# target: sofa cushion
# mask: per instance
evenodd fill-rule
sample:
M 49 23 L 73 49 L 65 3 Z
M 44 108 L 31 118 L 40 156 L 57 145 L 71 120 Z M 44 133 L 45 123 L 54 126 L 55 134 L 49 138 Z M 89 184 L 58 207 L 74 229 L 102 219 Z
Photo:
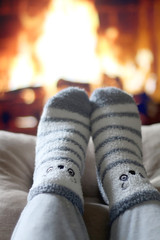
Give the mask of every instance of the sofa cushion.
M 0 235 L 2 240 L 6 240 L 10 239 L 11 233 L 16 222 L 17 221 L 22 210 L 26 204 L 27 193 L 29 189 L 32 182 L 32 177 L 34 165 L 34 155 L 35 137 L 23 134 L 18 134 L 2 131 L 0 131 Z
M 4 131 L 0 131 L 0 232 L 1 240 L 9 240 L 14 227 L 22 210 L 26 204 L 28 191 L 32 184 L 32 179 L 34 168 L 34 162 L 36 138 L 37 137 L 23 134 L 18 134 Z M 90 138 L 86 159 L 86 166 L 82 180 L 82 184 L 85 201 L 85 209 L 84 218 L 91 240 L 102 239 L 100 240 L 106 239 L 108 216 L 108 208 L 104 203 L 100 196 L 96 180 L 95 161 L 94 148 L 92 140 Z M 159 135 L 160 129 L 160 124 L 154 124 L 154 125 L 142 127 L 144 164 L 146 168 L 149 177 L 154 186 L 160 190 L 160 139 Z
M 152 184 L 160 191 L 160 124 L 152 124 L 154 125 L 147 126 L 143 126 L 142 129 L 142 135 L 143 153 L 143 159 L 147 174 Z

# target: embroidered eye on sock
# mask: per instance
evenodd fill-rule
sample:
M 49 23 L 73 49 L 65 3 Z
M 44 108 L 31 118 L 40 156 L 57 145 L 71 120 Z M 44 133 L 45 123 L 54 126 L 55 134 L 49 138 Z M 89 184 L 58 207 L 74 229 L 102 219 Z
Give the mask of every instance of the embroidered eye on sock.
M 88 97 L 86 93 L 78 88 L 69 88 L 62 91 L 48 101 L 44 108 L 38 128 L 36 148 L 35 170 L 34 173 L 33 185 L 28 196 L 28 200 L 30 200 L 38 194 L 43 193 L 51 193 L 58 194 L 66 198 L 79 208 L 81 213 L 83 210 L 83 196 L 80 182 L 84 167 L 86 149 L 88 144 L 90 133 L 90 121 L 89 117 L 90 111 L 90 105 Z
M 96 162 L 97 176 L 100 189 L 105 201 L 109 201 L 110 213 L 110 219 L 111 223 L 121 214 L 135 205 L 150 200 L 160 200 L 160 194 L 150 183 L 147 177 L 146 172 L 143 166 L 142 159 L 141 125 L 136 105 L 132 97 L 119 89 L 109 87 L 111 88 L 106 88 L 98 89 L 91 95 L 90 99 L 92 108 L 91 119 L 91 130 L 93 141 L 95 146 Z

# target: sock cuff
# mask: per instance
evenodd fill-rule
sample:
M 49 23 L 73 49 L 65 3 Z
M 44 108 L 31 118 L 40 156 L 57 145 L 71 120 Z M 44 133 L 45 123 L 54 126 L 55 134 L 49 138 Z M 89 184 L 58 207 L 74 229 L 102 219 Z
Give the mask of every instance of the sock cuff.
M 46 184 L 48 185 L 43 185 L 35 187 L 32 189 L 30 191 L 28 195 L 28 201 L 32 200 L 36 195 L 44 193 L 52 193 L 57 194 L 64 197 L 68 200 L 79 209 L 80 213 L 83 214 L 84 210 L 83 206 L 83 202 L 81 198 L 74 192 L 68 188 L 57 184 Z
M 111 206 L 110 213 L 110 225 L 122 214 L 127 210 L 138 204 L 148 201 L 153 201 L 151 200 L 160 201 L 160 193 L 156 189 L 154 190 L 146 191 L 142 191 L 134 194 L 128 197 L 123 200 L 122 200 L 116 204 L 112 207 Z

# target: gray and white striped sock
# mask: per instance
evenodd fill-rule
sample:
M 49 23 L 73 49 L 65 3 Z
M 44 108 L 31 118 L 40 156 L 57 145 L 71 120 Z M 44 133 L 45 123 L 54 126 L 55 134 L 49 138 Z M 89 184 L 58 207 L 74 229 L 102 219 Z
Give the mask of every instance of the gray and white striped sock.
M 83 172 L 84 166 L 86 149 L 87 147 L 90 134 L 90 103 L 87 94 L 82 90 L 78 88 L 69 88 L 60 92 L 47 102 L 44 108 L 38 128 L 35 165 L 33 184 L 28 196 L 28 201 L 38 194 L 43 193 L 53 193 L 61 195 L 66 198 L 79 208 L 81 213 L 83 210 L 83 196 L 81 186 L 81 177 Z
M 121 214 L 135 205 L 145 201 L 154 200 L 160 200 L 159 192 L 151 185 L 147 177 L 142 161 L 141 124 L 137 107 L 132 97 L 118 88 L 108 88 L 96 89 L 90 98 L 92 110 L 91 117 L 91 131 L 93 140 L 95 147 L 97 174 L 98 181 L 101 192 L 105 201 L 109 200 L 110 214 L 110 219 L 111 223 Z

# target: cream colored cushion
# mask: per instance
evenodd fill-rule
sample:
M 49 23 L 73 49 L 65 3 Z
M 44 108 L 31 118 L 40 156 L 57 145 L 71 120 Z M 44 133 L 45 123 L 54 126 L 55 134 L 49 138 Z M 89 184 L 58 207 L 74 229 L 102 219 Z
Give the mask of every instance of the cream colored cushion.
M 9 240 L 12 232 L 21 212 L 26 204 L 27 195 L 28 191 L 32 184 L 32 179 L 34 167 L 35 145 L 36 137 L 23 134 L 18 134 L 2 131 L 0 131 L 0 240 Z M 95 160 L 93 142 L 90 139 L 87 155 L 86 167 L 82 181 L 83 190 L 85 199 L 85 209 L 84 218 L 91 240 L 106 240 L 108 217 L 108 207 L 104 204 L 99 193 L 96 179 L 96 175 L 94 162 Z M 156 124 L 149 126 L 143 126 L 142 129 L 143 141 L 144 163 L 149 177 L 152 183 L 160 190 L 160 124 Z
M 160 191 L 160 124 L 154 124 L 152 125 L 148 126 L 144 126 L 142 127 L 142 131 L 143 139 L 142 137 L 143 143 L 143 154 L 144 164 L 149 178 L 152 184 Z

